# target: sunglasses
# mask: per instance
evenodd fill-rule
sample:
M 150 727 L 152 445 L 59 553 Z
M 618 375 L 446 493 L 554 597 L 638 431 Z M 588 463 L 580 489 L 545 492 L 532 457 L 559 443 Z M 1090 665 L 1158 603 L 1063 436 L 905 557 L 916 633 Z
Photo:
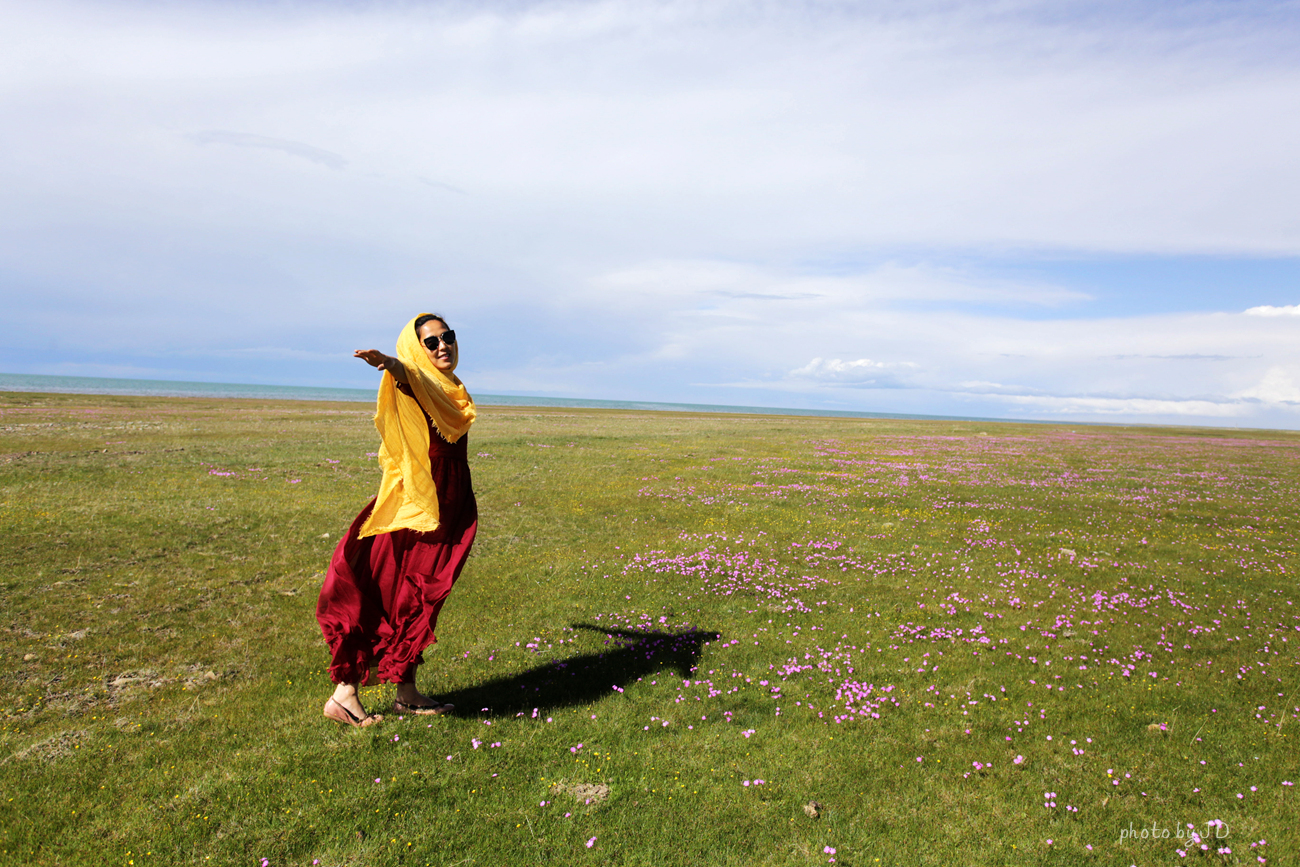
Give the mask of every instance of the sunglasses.
M 439 335 L 434 335 L 426 338 L 423 342 L 430 352 L 437 351 L 440 339 L 444 345 L 450 347 L 456 343 L 456 338 L 454 330 L 448 330 Z

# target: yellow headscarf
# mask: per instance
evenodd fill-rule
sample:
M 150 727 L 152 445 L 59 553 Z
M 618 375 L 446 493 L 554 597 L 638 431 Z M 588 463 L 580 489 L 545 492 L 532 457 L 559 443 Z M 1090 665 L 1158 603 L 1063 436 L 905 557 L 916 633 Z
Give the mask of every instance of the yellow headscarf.
M 436 530 L 439 525 L 439 511 L 436 488 L 431 477 L 429 429 L 425 419 L 425 412 L 443 439 L 454 443 L 467 432 L 476 417 L 475 405 L 460 380 L 451 372 L 441 372 L 433 365 L 415 333 L 415 316 L 402 330 L 397 342 L 397 357 L 405 367 L 413 399 L 398 391 L 395 378 L 386 370 L 380 384 L 374 421 L 382 440 L 378 455 L 383 477 L 372 513 L 360 530 L 359 538 L 406 528 L 424 532 Z

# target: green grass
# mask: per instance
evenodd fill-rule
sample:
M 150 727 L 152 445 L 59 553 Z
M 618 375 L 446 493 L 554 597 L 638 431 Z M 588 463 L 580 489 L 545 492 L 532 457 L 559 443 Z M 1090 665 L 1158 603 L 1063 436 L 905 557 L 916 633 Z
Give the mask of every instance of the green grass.
M 1300 782 L 1296 582 L 1300 437 L 1290 433 L 734 416 L 484 407 L 469 444 L 481 519 L 475 551 L 443 614 L 420 686 L 458 704 L 454 718 L 397 718 L 390 686 L 362 690 L 367 706 L 388 714 L 381 727 L 349 731 L 322 718 L 328 657 L 313 616 L 316 593 L 333 545 L 379 483 L 369 406 L 344 404 L 35 395 L 0 393 L 0 644 L 8 675 L 0 683 L 0 862 L 31 864 L 501 865 L 508 864 L 1033 864 L 1293 863 L 1300 855 L 1293 782 Z M 1189 823 L 1211 840 L 1207 855 L 1177 837 Z M 1228 837 L 1214 840 L 1210 819 L 1226 822 Z

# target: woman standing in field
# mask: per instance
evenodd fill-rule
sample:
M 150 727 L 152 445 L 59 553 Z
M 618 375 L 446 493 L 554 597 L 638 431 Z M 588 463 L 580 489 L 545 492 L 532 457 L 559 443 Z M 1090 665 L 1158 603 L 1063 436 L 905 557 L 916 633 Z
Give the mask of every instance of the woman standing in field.
M 459 358 L 455 335 L 441 316 L 424 313 L 412 319 L 399 334 L 396 359 L 375 349 L 355 351 L 354 355 L 383 372 L 374 419 L 382 440 L 378 458 L 384 473 L 377 497 L 361 511 L 334 552 L 317 605 L 317 618 L 332 655 L 329 675 L 337 687 L 323 709 L 325 717 L 360 728 L 380 721 L 383 717 L 364 711 L 356 687 L 371 683 L 370 668 L 377 665 L 379 680 L 397 684 L 394 709 L 400 713 L 441 714 L 454 708 L 419 693 L 414 679 L 425 648 L 434 642 L 436 619 L 470 552 L 477 528 L 477 511 L 467 459 L 467 432 L 476 417 L 474 402 L 454 373 Z

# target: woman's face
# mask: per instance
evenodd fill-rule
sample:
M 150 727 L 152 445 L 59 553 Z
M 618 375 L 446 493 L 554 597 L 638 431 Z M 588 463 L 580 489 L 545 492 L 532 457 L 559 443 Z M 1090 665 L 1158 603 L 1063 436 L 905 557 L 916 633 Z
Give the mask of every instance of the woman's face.
M 454 370 L 458 361 L 458 346 L 454 343 L 450 346 L 441 340 L 437 341 L 435 349 L 430 350 L 427 342 L 429 338 L 442 335 L 450 331 L 445 324 L 438 320 L 434 319 L 426 322 L 418 328 L 416 333 L 425 351 L 436 369 L 445 372 L 450 372 Z

